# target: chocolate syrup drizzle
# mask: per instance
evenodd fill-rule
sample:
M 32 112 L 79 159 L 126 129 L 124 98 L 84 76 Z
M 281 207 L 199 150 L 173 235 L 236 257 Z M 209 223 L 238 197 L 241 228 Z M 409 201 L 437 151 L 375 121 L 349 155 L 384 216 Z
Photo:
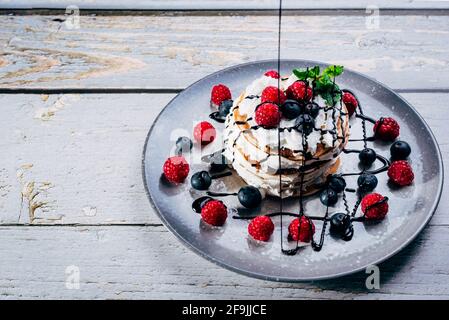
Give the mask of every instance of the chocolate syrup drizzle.
M 323 247 L 327 225 L 330 220 L 329 213 L 329 205 L 327 205 L 324 217 L 305 215 L 303 190 L 305 173 L 309 167 L 307 160 L 318 160 L 310 156 L 308 152 L 308 144 L 307 135 L 295 126 L 290 127 L 278 127 L 277 133 L 278 143 L 278 168 L 280 197 L 279 204 L 279 211 L 266 214 L 267 217 L 280 217 L 281 252 L 287 255 L 295 255 L 301 247 L 299 243 L 299 235 L 304 217 L 311 221 L 323 221 L 318 243 L 312 235 L 311 245 L 315 251 L 320 251 Z M 283 173 L 281 157 L 281 132 L 295 130 L 302 134 L 302 149 L 292 151 L 303 155 L 302 165 L 297 169 L 300 174 L 299 213 L 283 212 L 282 181 L 282 173 Z M 376 131 L 373 136 L 367 137 L 366 121 L 375 124 L 375 120 L 364 115 L 360 102 L 354 93 L 348 90 L 337 90 L 335 84 L 335 76 L 333 79 L 332 106 L 319 107 L 326 112 L 332 109 L 332 117 L 333 129 L 325 130 L 316 127 L 312 129 L 321 133 L 320 141 L 323 142 L 323 135 L 329 132 L 332 136 L 332 144 L 334 148 L 337 141 L 342 140 L 343 145 L 346 141 L 346 135 L 343 116 L 350 117 L 343 110 L 342 96 L 344 92 L 350 92 L 356 99 L 359 105 L 355 111 L 355 117 L 362 120 L 363 139 L 348 139 L 346 142 L 363 141 L 364 148 L 367 148 L 367 141 L 375 141 Z M 342 236 L 343 240 L 348 241 L 352 239 L 354 232 L 351 222 L 361 222 L 365 221 L 365 216 L 355 217 L 359 206 L 364 195 L 360 190 L 346 188 L 342 192 L 342 198 L 346 215 L 350 216 L 351 223 Z M 298 240 L 296 240 L 296 247 L 292 249 L 284 249 L 283 236 L 283 216 L 288 216 L 299 218 L 298 231 Z M 378 174 L 387 170 L 390 164 L 388 159 L 376 153 L 376 157 L 384 166 L 374 170 L 366 168 L 359 172 L 339 173 L 339 177 L 355 176 L 367 173 Z M 200 197 L 193 202 L 192 208 L 195 212 L 200 213 L 202 204 L 216 197 L 237 196 L 237 193 L 219 193 L 208 191 L 206 196 Z M 279 0 L 278 46 L 277 71 L 280 75 L 280 54 L 281 32 L 282 0 Z M 357 200 L 352 209 L 348 206 L 346 192 L 357 193 Z M 257 125 L 245 130 L 240 130 L 233 143 L 234 148 L 241 134 L 253 130 L 257 130 L 263 127 Z M 221 118 L 218 112 L 212 112 L 210 118 L 222 123 L 226 120 Z M 248 215 L 242 216 L 234 214 L 233 219 L 252 219 L 257 216 Z M 203 161 L 208 162 L 219 153 L 224 152 L 224 149 L 203 158 Z M 360 153 L 362 150 L 344 149 L 341 151 L 346 154 L 353 153 Z M 316 81 L 312 81 L 312 89 L 313 95 L 310 103 L 314 103 L 316 97 L 314 87 Z M 389 200 L 385 197 L 368 208 L 376 206 Z M 232 121 L 238 125 L 246 125 L 251 118 L 244 121 Z M 244 99 L 256 99 L 261 97 L 257 95 L 249 95 Z M 231 111 L 230 117 L 232 118 L 233 112 L 239 108 L 238 104 Z M 337 129 L 336 113 L 340 123 L 340 129 Z M 280 80 L 286 80 L 278 77 L 278 86 L 280 90 Z M 312 234 L 312 223 L 309 223 L 310 234 Z M 305 79 L 306 93 L 309 82 Z M 338 95 L 340 97 L 338 105 L 335 99 Z M 232 164 L 235 158 L 233 150 L 232 159 Z M 341 131 L 342 135 L 338 136 L 338 131 Z M 278 102 L 280 99 L 280 93 L 278 93 Z M 306 108 L 302 108 L 304 114 Z M 267 160 L 270 154 L 262 162 Z M 327 185 L 323 187 L 328 189 Z M 382 122 L 383 118 L 378 121 Z

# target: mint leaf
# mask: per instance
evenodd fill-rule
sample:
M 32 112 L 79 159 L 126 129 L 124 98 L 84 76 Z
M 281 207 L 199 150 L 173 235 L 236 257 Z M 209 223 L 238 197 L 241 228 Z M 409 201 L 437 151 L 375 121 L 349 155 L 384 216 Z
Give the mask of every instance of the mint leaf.
M 342 66 L 336 65 L 332 65 L 323 70 L 323 75 L 327 75 L 332 78 L 340 75 L 343 73 L 344 67 Z
M 315 66 L 311 68 L 301 68 L 295 69 L 293 70 L 293 74 L 300 80 L 316 79 L 320 74 L 320 68 L 319 66 Z

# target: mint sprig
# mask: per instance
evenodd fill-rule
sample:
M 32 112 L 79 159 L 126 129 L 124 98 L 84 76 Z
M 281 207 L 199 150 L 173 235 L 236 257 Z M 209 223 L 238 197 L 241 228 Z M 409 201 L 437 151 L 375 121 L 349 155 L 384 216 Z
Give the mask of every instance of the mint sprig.
M 308 81 L 310 80 L 314 82 L 314 86 L 315 92 L 321 96 L 325 101 L 328 106 L 333 106 L 340 101 L 341 97 L 341 93 L 340 89 L 336 83 L 335 85 L 335 78 L 343 73 L 345 67 L 337 65 L 333 65 L 326 68 L 320 73 L 320 66 L 315 66 L 312 68 L 306 68 L 294 69 L 293 72 L 298 79 L 304 81 Z

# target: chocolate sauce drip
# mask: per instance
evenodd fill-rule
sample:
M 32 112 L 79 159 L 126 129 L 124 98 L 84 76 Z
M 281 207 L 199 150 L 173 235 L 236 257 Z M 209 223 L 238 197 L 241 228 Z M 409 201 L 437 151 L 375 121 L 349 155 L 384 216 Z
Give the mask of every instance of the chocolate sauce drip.
M 209 118 L 210 118 L 216 121 L 216 122 L 223 123 L 224 123 L 226 119 L 225 117 L 221 117 L 219 113 L 219 111 L 214 111 L 216 112 L 212 112 L 209 116 Z

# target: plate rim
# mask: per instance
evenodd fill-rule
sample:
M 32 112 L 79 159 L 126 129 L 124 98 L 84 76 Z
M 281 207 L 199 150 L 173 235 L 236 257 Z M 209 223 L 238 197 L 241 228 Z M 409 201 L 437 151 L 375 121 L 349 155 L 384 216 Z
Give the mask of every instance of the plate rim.
M 297 283 L 311 281 L 317 281 L 338 278 L 359 272 L 364 270 L 371 265 L 377 265 L 391 258 L 407 247 L 422 231 L 426 227 L 433 216 L 440 202 L 444 184 L 444 168 L 442 154 L 438 143 L 430 127 L 418 111 L 406 100 L 403 97 L 388 86 L 369 76 L 345 67 L 348 71 L 371 81 L 395 95 L 413 111 L 422 122 L 429 133 L 433 144 L 436 148 L 438 159 L 438 166 L 440 173 L 438 184 L 438 193 L 424 221 L 415 231 L 412 235 L 394 250 L 373 262 L 368 264 L 364 264 L 347 271 L 321 276 L 314 276 L 301 278 L 281 277 L 270 276 L 254 272 L 242 270 L 221 260 L 207 254 L 193 245 L 180 234 L 168 223 L 156 204 L 149 190 L 145 175 L 146 169 L 145 164 L 148 141 L 155 126 L 160 117 L 176 98 L 184 91 L 189 89 L 201 81 L 211 78 L 225 71 L 244 67 L 248 65 L 268 63 L 277 63 L 277 59 L 268 59 L 264 60 L 256 60 L 240 64 L 230 66 L 207 75 L 194 82 L 175 95 L 162 109 L 154 120 L 146 136 L 142 153 L 141 166 L 142 177 L 145 191 L 150 204 L 153 208 L 165 227 L 176 236 L 181 243 L 196 254 L 213 263 L 228 270 L 250 277 L 269 281 L 280 282 Z M 281 59 L 281 63 L 294 63 L 319 64 L 329 66 L 329 63 L 311 60 L 297 59 Z

